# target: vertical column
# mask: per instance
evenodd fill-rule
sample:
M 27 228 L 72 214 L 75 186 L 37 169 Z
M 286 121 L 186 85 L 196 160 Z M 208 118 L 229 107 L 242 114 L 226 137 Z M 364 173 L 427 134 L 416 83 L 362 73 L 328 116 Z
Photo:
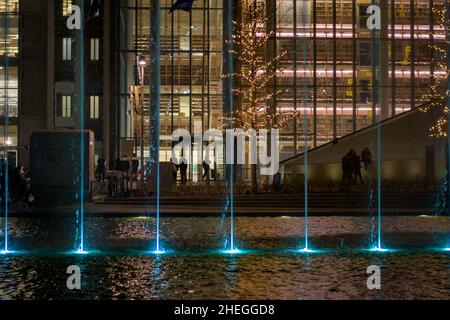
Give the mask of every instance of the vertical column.
M 104 51 L 103 60 L 103 73 L 104 71 L 103 80 L 103 155 L 105 159 L 109 159 L 110 153 L 110 143 L 111 138 L 110 121 L 111 89 L 110 79 L 111 77 L 111 9 L 111 1 L 104 1 L 103 30 L 103 53 Z
M 160 45 L 160 33 L 161 17 L 160 0 L 152 0 L 150 3 L 150 17 L 151 21 L 150 36 L 150 101 L 150 134 L 149 138 L 150 146 L 150 151 L 151 173 L 153 177 L 155 175 L 153 171 L 154 165 L 159 163 L 159 148 L 160 140 L 159 142 L 160 119 L 160 87 L 161 79 L 160 68 L 161 70 L 160 59 L 161 54 Z M 157 179 L 151 179 L 154 181 Z
M 391 36 L 391 116 L 396 116 L 396 42 L 395 35 L 396 15 L 396 11 L 395 0 L 391 0 L 391 32 L 390 30 Z
M 223 46 L 223 69 L 225 74 L 229 75 L 234 73 L 234 64 L 232 51 L 233 47 L 232 41 L 233 39 L 233 0 L 224 1 L 223 24 L 224 31 Z M 234 98 L 233 95 L 233 77 L 227 76 L 224 80 L 223 84 L 224 88 L 224 97 L 223 114 L 228 116 L 233 117 Z M 225 161 L 224 170 L 225 178 L 227 181 L 231 181 L 230 173 L 226 164 L 226 157 L 224 152 L 224 163 Z
M 380 72 L 379 76 L 380 82 L 380 102 L 379 100 L 381 121 L 389 117 L 389 44 L 388 34 L 389 32 L 389 11 L 388 0 L 379 0 L 379 3 L 381 11 L 381 19 L 380 42 L 380 51 L 379 55 L 380 67 Z
M 337 28 L 337 0 L 333 0 L 333 10 L 332 14 L 333 18 L 333 140 L 337 139 Z
M 55 113 L 54 110 L 55 106 L 54 97 L 54 92 L 55 54 L 55 2 L 49 0 L 47 10 L 47 64 L 47 104 L 46 113 L 47 117 L 46 122 L 46 129 L 49 130 L 54 128 L 54 117 Z M 22 7 L 25 2 L 21 0 L 20 7 Z
M 85 70 L 84 59 L 85 53 L 84 49 L 85 45 L 85 38 L 84 34 L 85 30 L 85 25 L 84 21 L 85 19 L 84 0 L 77 0 L 77 4 L 81 9 L 81 26 L 80 30 L 76 30 L 75 35 L 75 89 L 73 117 L 75 122 L 75 129 L 84 130 L 84 126 L 85 118 L 84 120 L 85 102 L 85 89 L 84 76 Z

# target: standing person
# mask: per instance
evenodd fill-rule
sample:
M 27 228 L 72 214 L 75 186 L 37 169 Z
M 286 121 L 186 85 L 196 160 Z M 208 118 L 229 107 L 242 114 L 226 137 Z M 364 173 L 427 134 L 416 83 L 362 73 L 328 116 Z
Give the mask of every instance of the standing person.
M 103 158 L 99 158 L 97 162 L 97 167 L 98 179 L 99 181 L 103 181 L 105 180 L 106 166 L 106 160 L 102 157 Z
M 174 163 L 172 157 L 170 160 L 172 167 L 172 179 L 174 184 L 176 184 L 178 175 L 179 166 Z
M 183 185 L 186 185 L 187 183 L 187 172 L 188 168 L 187 161 L 183 158 L 181 161 L 180 165 L 181 179 Z
M 357 182 L 359 177 L 360 182 L 363 183 L 363 180 L 361 172 L 361 157 L 359 156 L 355 153 L 352 158 L 352 164 L 354 177 L 354 181 Z
M 14 202 L 16 202 L 21 201 L 22 197 L 21 190 L 21 174 L 22 166 L 19 164 L 14 170 L 12 178 L 12 198 Z
M 132 170 L 132 181 L 137 181 L 140 163 L 138 159 L 136 158 L 136 154 L 133 154 L 133 157 L 131 162 Z
M 273 186 L 274 190 L 276 193 L 280 193 L 281 191 L 282 181 L 282 176 L 280 172 L 279 171 L 274 175 L 273 180 Z
M 341 191 L 345 191 L 348 190 L 348 186 L 351 184 L 352 178 L 352 163 L 353 149 L 352 149 L 342 158 L 341 162 L 342 170 L 343 174 L 341 184 Z
M 204 160 L 202 165 L 203 167 L 204 174 L 203 175 L 203 181 L 211 182 L 210 181 L 210 165 L 208 164 L 206 160 Z
M 372 168 L 372 155 L 369 149 L 367 147 L 362 151 L 361 158 L 362 162 L 364 163 L 364 167 L 366 171 L 367 171 Z

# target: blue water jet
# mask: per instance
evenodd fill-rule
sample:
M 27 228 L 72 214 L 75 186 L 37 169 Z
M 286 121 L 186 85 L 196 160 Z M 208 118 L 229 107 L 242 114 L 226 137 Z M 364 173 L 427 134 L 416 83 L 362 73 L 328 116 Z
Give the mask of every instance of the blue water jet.
M 81 253 L 85 252 L 84 236 L 85 200 L 85 158 L 85 84 L 84 45 L 85 37 L 84 32 L 85 30 L 84 23 L 81 23 L 77 38 L 77 61 L 79 69 L 78 92 L 79 97 L 80 127 L 80 191 L 79 202 L 80 208 L 76 211 L 78 225 L 80 231 L 79 238 L 79 243 L 77 251 Z M 84 16 L 85 8 L 84 1 L 79 1 L 78 6 L 79 4 L 81 15 Z
M 6 141 L 8 138 L 9 116 L 9 100 L 8 85 L 6 85 L 9 81 L 9 75 L 8 71 L 9 67 L 8 46 L 8 29 L 9 19 L 8 15 L 1 16 L 4 20 L 4 57 L 3 66 L 5 86 L 4 95 L 4 113 L 5 117 L 4 128 L 4 144 L 5 146 L 4 151 L 5 157 L 4 161 L 4 166 L 5 170 L 0 174 L 3 174 L 5 178 L 4 181 L 4 185 L 0 186 L 0 189 L 4 188 L 5 199 L 0 199 L 5 202 L 4 241 L 4 248 L 2 252 L 9 253 L 8 247 L 9 219 L 9 208 L 8 204 L 9 184 L 9 174 L 8 151 L 8 147 Z
M 150 94 L 150 103 L 151 117 L 150 134 L 149 139 L 150 143 L 149 147 L 150 153 L 150 167 L 152 171 L 154 164 L 156 167 L 156 246 L 153 252 L 160 254 L 164 252 L 161 248 L 160 241 L 161 228 L 160 221 L 160 198 L 161 194 L 160 183 L 160 111 L 161 98 L 160 93 L 161 76 L 160 71 L 161 43 L 160 27 L 161 25 L 161 8 L 159 0 L 150 1 L 150 14 L 151 18 L 150 29 L 150 33 L 151 37 L 150 42 L 150 57 L 152 66 L 151 71 L 149 88 Z
M 233 18 L 232 20 L 233 6 L 232 1 L 227 1 L 224 5 L 225 16 L 224 21 L 224 37 L 227 39 L 226 44 L 226 50 L 224 50 L 225 69 L 227 74 L 234 74 L 233 51 Z M 230 234 L 229 238 L 230 242 L 229 252 L 237 252 L 237 248 L 235 247 L 234 212 L 234 160 L 229 166 L 228 182 L 229 186 L 229 199 L 230 221 Z M 225 98 L 229 107 L 229 115 L 232 120 L 234 116 L 234 107 L 233 88 L 234 86 L 232 77 L 228 77 L 225 83 Z M 231 120 L 230 129 L 234 130 L 234 125 Z
M 304 138 L 304 207 L 305 231 L 304 240 L 305 244 L 304 248 L 305 252 L 309 251 L 309 222 L 308 183 L 308 127 L 308 113 L 307 102 L 309 97 L 308 92 L 308 84 L 305 79 L 303 82 L 303 87 L 304 95 L 302 104 L 304 109 L 304 118 L 303 122 Z M 308 11 L 306 7 L 304 2 L 302 2 L 301 12 L 301 23 L 305 32 L 309 28 L 308 17 Z M 306 64 L 308 53 L 308 46 L 306 37 L 303 41 L 303 55 L 305 63 L 303 64 L 305 75 L 309 66 Z M 297 2 L 294 2 L 295 7 Z

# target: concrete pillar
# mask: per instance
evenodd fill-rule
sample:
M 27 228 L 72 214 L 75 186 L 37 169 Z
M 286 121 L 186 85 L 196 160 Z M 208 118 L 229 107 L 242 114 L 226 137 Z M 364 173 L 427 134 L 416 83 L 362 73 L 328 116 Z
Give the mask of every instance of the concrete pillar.
M 29 146 L 31 133 L 35 130 L 45 129 L 53 123 L 52 113 L 53 107 L 53 82 L 54 70 L 53 66 L 54 48 L 54 2 L 50 1 L 21 1 L 20 8 L 20 45 L 19 49 L 20 55 L 19 82 L 19 129 L 18 136 L 19 162 L 25 166 L 29 166 Z

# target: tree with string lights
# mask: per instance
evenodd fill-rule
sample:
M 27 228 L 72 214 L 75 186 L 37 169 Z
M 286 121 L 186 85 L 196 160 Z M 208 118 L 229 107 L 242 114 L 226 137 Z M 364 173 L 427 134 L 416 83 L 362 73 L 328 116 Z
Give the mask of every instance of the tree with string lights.
M 233 107 L 233 114 L 227 114 L 222 117 L 222 123 L 225 128 L 238 128 L 246 131 L 251 129 L 256 131 L 282 128 L 286 122 L 296 116 L 296 112 L 280 112 L 274 107 L 273 100 L 283 91 L 270 88 L 278 72 L 280 72 L 279 63 L 287 52 L 282 52 L 272 58 L 266 58 L 266 51 L 270 41 L 274 36 L 274 32 L 267 32 L 266 28 L 268 21 L 265 14 L 265 6 L 264 1 L 250 0 L 241 0 L 241 21 L 233 21 L 233 33 L 231 54 L 233 54 L 237 67 L 237 72 L 230 74 L 225 74 L 224 77 L 231 77 L 238 80 L 239 85 L 232 90 L 240 102 Z M 251 177 L 253 192 L 258 192 L 257 169 L 257 164 L 252 164 L 251 171 Z
M 443 114 L 430 129 L 430 135 L 437 138 L 446 138 L 448 133 L 449 101 L 449 97 L 448 80 L 450 76 L 450 68 L 448 64 L 449 53 L 448 50 L 448 39 L 444 42 L 435 43 L 430 47 L 434 53 L 432 60 L 432 64 L 436 71 L 431 74 L 429 91 L 423 96 L 427 104 L 420 109 L 425 112 L 428 112 L 432 110 L 439 110 Z M 447 16 L 448 15 L 446 6 L 437 8 L 433 8 L 435 22 L 439 25 L 440 29 L 445 29 L 446 37 L 450 29 L 450 21 L 448 21 Z M 433 36 L 436 38 L 438 32 L 434 31 Z
M 430 75 L 430 91 L 423 96 L 428 103 L 420 110 L 424 112 L 438 111 L 441 115 L 430 129 L 430 135 L 435 138 L 447 140 L 445 151 L 446 165 L 447 169 L 444 186 L 441 191 L 439 196 L 441 204 L 441 209 L 446 210 L 450 215 L 450 158 L 449 154 L 450 150 L 450 140 L 448 126 L 449 126 L 450 108 L 449 102 L 450 102 L 449 86 L 450 70 L 449 60 L 450 48 L 449 38 L 450 32 L 449 8 L 450 4 L 447 0 L 443 6 L 432 8 L 434 20 L 439 26 L 439 30 L 444 30 L 445 37 L 445 41 L 437 42 L 430 46 L 433 52 L 432 65 L 436 71 Z M 435 39 L 437 34 L 435 30 L 433 36 Z

